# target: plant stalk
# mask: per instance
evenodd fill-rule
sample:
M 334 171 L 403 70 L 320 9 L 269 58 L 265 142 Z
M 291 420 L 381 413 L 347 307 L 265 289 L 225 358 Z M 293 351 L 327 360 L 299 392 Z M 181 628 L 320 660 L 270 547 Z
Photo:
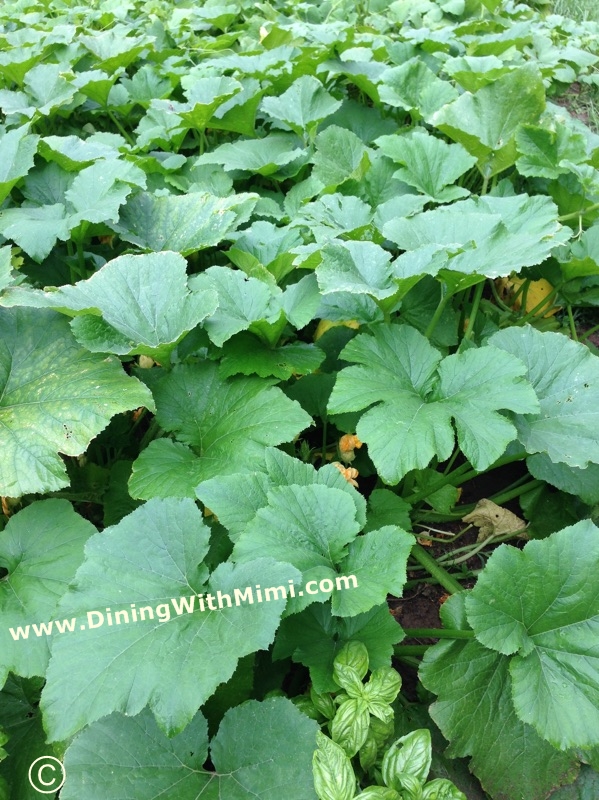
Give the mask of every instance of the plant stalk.
M 449 639 L 470 639 L 474 638 L 474 632 L 470 630 L 463 630 L 440 628 L 442 629 L 431 628 L 404 629 L 405 638 L 426 638 Z
M 482 281 L 476 285 L 474 294 L 473 303 L 468 323 L 463 339 L 466 340 L 470 340 L 474 331 L 474 327 L 480 304 L 485 284 L 486 282 Z
M 455 579 L 442 567 L 436 561 L 422 546 L 415 544 L 412 549 L 411 554 L 431 575 L 439 581 L 440 585 L 444 588 L 451 594 L 462 591 L 462 585 Z

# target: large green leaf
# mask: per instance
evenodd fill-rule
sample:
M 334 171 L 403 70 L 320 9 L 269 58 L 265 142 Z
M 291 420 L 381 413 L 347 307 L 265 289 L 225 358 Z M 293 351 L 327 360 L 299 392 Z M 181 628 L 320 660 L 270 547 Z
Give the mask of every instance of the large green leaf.
M 209 290 L 191 293 L 187 287 L 186 261 L 180 254 L 166 251 L 161 253 L 121 256 L 109 262 L 89 279 L 50 292 L 14 291 L 4 299 L 3 304 L 8 306 L 23 305 L 61 309 L 82 314 L 70 323 L 78 342 L 93 352 L 109 352 L 121 355 L 144 354 L 160 361 L 167 360 L 179 340 L 206 317 L 216 310 L 218 302 L 216 292 Z
M 582 501 L 590 505 L 599 504 L 599 464 L 589 463 L 585 468 L 571 467 L 562 462 L 554 463 L 546 453 L 538 453 L 527 458 L 527 466 L 533 477 L 547 482 L 561 490 L 580 497 Z
M 339 489 L 316 485 L 289 485 L 273 488 L 267 492 L 266 501 L 236 540 L 232 558 L 241 563 L 270 554 L 278 560 L 290 563 L 302 572 L 305 588 L 297 592 L 298 597 L 290 602 L 290 611 L 297 611 L 311 602 L 324 600 L 331 595 L 333 613 L 339 616 L 354 616 L 382 603 L 388 594 L 401 595 L 406 578 L 405 565 L 414 539 L 394 525 L 355 538 L 361 527 L 356 518 L 356 509 L 351 497 Z M 328 579 L 334 588 L 329 592 L 307 587 L 307 581 Z M 343 586 L 335 582 L 339 575 L 356 578 Z
M 241 376 L 225 380 L 221 378 L 217 364 L 206 363 L 178 366 L 159 380 L 153 388 L 157 409 L 157 421 L 163 429 L 174 433 L 180 442 L 192 448 L 194 458 L 185 457 L 179 444 L 180 478 L 184 491 L 178 496 L 189 496 L 187 474 L 191 469 L 196 483 L 214 476 L 259 468 L 263 464 L 265 447 L 288 441 L 310 424 L 311 419 L 296 402 L 289 399 L 270 380 Z M 132 495 L 144 499 L 155 496 L 168 496 L 161 486 L 162 459 L 155 456 L 160 452 L 173 469 L 174 446 L 168 449 L 158 440 L 149 445 L 134 464 L 130 487 Z
M 390 665 L 394 645 L 404 637 L 403 631 L 391 614 L 386 603 L 375 607 L 366 613 L 344 618 L 332 617 L 329 604 L 315 603 L 300 613 L 284 618 L 277 633 L 274 651 L 274 658 L 292 657 L 295 662 L 305 664 L 310 670 L 310 675 L 314 688 L 318 693 L 338 691 L 339 687 L 332 678 L 334 657 L 348 641 L 361 641 L 368 649 L 370 670 Z
M 52 491 L 68 485 L 65 466 L 58 453 L 73 456 L 82 454 L 92 438 L 105 428 L 113 415 L 145 405 L 153 410 L 153 402 L 149 390 L 137 380 L 126 375 L 117 359 L 90 353 L 79 346 L 75 340 L 66 319 L 53 310 L 26 309 L 0 309 L 0 449 L 3 455 L 0 471 L 0 494 L 17 497 L 30 492 Z
M 504 276 L 528 266 L 538 264 L 547 259 L 555 247 L 566 242 L 571 237 L 571 230 L 558 222 L 558 207 L 546 196 L 517 195 L 512 197 L 483 197 L 471 198 L 406 218 L 393 219 L 383 226 L 383 234 L 406 252 L 399 256 L 394 263 L 395 277 L 404 279 L 423 274 L 437 275 L 441 268 L 467 274 L 478 274 L 490 277 Z
M 281 313 L 281 307 L 277 301 L 281 291 L 276 287 L 272 287 L 257 278 L 247 276 L 244 272 L 224 267 L 214 266 L 191 278 L 190 286 L 194 292 L 216 292 L 218 299 L 218 309 L 206 321 L 204 326 L 210 338 L 217 346 L 221 346 L 235 334 L 248 329 L 252 324 L 263 320 L 269 323 L 276 323 Z
M 59 759 L 62 753 L 61 744 L 52 745 L 47 743 L 38 706 L 40 689 L 44 682 L 39 678 L 23 679 L 10 675 L 0 695 L 0 741 L 3 728 L 9 737 L 6 747 L 8 757 L 2 762 L 2 753 L 0 749 L 0 799 L 5 800 L 39 800 L 40 792 L 34 789 L 30 776 L 31 765 L 40 757 L 49 757 Z M 55 764 L 56 772 L 43 770 L 41 777 L 48 782 L 50 789 L 59 785 L 64 776 Z M 34 769 L 31 774 L 38 788 L 43 788 L 36 779 L 39 773 Z M 3 777 L 10 789 L 4 796 L 2 792 L 4 786 Z M 49 761 L 42 761 L 38 767 Z
M 193 501 L 172 499 L 149 501 L 114 526 L 88 540 L 85 562 L 78 572 L 72 590 L 65 595 L 58 611 L 62 616 L 77 617 L 77 632 L 55 643 L 41 703 L 50 740 L 63 740 L 94 720 L 118 710 L 133 716 L 149 704 L 161 728 L 170 736 L 181 731 L 192 719 L 198 707 L 210 697 L 218 685 L 232 676 L 239 658 L 270 645 L 287 601 L 278 594 L 262 603 L 257 595 L 241 600 L 234 590 L 244 591 L 255 584 L 287 587 L 289 580 L 297 581 L 300 576 L 289 564 L 279 564 L 270 558 L 235 566 L 222 562 L 211 575 L 203 562 L 208 550 L 210 533 Z M 111 624 L 108 609 L 114 616 L 119 611 L 127 614 Z M 132 603 L 139 609 L 138 620 L 133 616 Z M 199 593 L 205 596 L 204 611 L 198 599 Z M 142 621 L 141 607 L 151 608 Z
M 99 31 L 94 30 L 92 35 L 84 35 L 80 37 L 80 43 L 97 58 L 96 64 L 108 72 L 112 72 L 119 67 L 125 67 L 132 63 L 143 49 L 152 44 L 152 38 L 147 36 L 128 36 L 129 30 L 122 25 L 117 28 Z
M 366 294 L 379 300 L 387 298 L 395 294 L 398 287 L 394 277 L 389 253 L 377 244 L 367 241 L 349 241 L 347 242 L 331 242 L 321 249 L 321 262 L 316 271 L 319 286 L 323 295 L 340 292 L 348 292 L 358 294 Z
M 459 144 L 449 144 L 421 130 L 416 130 L 410 135 L 381 136 L 376 142 L 384 154 L 403 166 L 394 173 L 394 177 L 416 188 L 430 200 L 440 203 L 450 202 L 468 196 L 469 192 L 466 188 L 452 184 L 476 163 L 476 158 L 472 156 Z
M 78 171 L 100 159 L 118 158 L 119 152 L 118 148 L 122 141 L 119 136 L 112 134 L 95 134 L 84 140 L 74 135 L 64 136 L 46 136 L 41 139 L 39 145 L 39 153 L 48 161 L 54 161 L 67 171 Z
M 268 492 L 275 487 L 294 485 L 302 486 L 321 485 L 343 490 L 354 502 L 356 518 L 360 527 L 364 527 L 366 520 L 366 504 L 363 496 L 350 485 L 333 465 L 326 465 L 317 471 L 311 464 L 304 463 L 275 448 L 266 448 L 264 456 L 264 472 L 221 475 L 203 482 L 197 488 L 197 496 L 216 514 L 220 522 L 228 529 L 231 540 L 236 541 L 249 522 L 254 518 L 258 510 L 268 505 Z
M 515 163 L 517 157 L 515 134 L 522 123 L 536 123 L 545 107 L 545 92 L 541 75 L 536 65 L 529 63 L 501 77 L 493 83 L 483 87 L 475 93 L 466 92 L 453 102 L 437 111 L 428 121 L 455 141 L 461 144 L 478 159 L 478 166 L 487 179 Z
M 74 100 L 76 89 L 72 82 L 66 79 L 73 76 L 62 65 L 55 63 L 37 64 L 27 72 L 24 81 L 27 93 L 25 97 L 27 105 L 18 110 L 29 117 L 50 115 L 56 109 L 69 104 Z
M 450 457 L 455 438 L 451 420 L 455 420 L 458 442 L 464 454 L 476 469 L 484 470 L 498 458 L 515 435 L 515 427 L 498 411 L 517 407 L 531 414 L 538 410 L 538 401 L 530 385 L 522 377 L 526 367 L 516 358 L 504 359 L 497 348 L 469 350 L 443 358 L 417 330 L 406 325 L 381 325 L 374 328 L 374 335 L 360 333 L 341 352 L 342 359 L 358 365 L 345 368 L 339 374 L 328 405 L 329 413 L 336 414 L 357 411 L 376 404 L 362 415 L 357 427 L 358 437 L 368 444 L 370 454 L 382 479 L 388 483 L 396 483 L 411 469 L 423 469 L 435 455 L 442 461 Z
M 0 232 L 4 237 L 13 241 L 27 253 L 34 260 L 40 262 L 48 256 L 58 239 L 65 241 L 70 237 L 70 230 L 65 208 L 61 203 L 39 206 L 28 205 L 0 210 Z
M 294 342 L 280 347 L 270 348 L 258 338 L 248 333 L 242 333 L 225 344 L 219 371 L 224 378 L 237 374 L 258 375 L 263 378 L 273 376 L 281 380 L 287 380 L 293 375 L 309 374 L 315 372 L 325 358 L 325 353 L 315 345 L 302 342 Z
M 570 169 L 568 162 L 580 163 L 587 160 L 586 144 L 584 136 L 580 133 L 561 125 L 556 125 L 554 129 L 531 125 L 521 125 L 517 131 L 516 136 L 516 145 L 519 155 L 516 165 L 521 175 L 556 179 L 561 174 L 567 173 Z
M 596 700 L 599 695 L 599 600 L 593 577 L 599 568 L 599 529 L 587 519 L 553 534 L 546 539 L 529 542 L 522 551 L 505 545 L 494 551 L 466 602 L 467 615 L 478 641 L 487 647 L 506 655 L 515 654 L 510 663 L 515 711 L 520 719 L 534 727 L 541 737 L 563 750 L 575 747 L 588 748 L 599 744 L 599 710 Z
M 565 462 L 570 467 L 584 468 L 590 463 L 599 464 L 599 364 L 597 358 L 584 346 L 559 333 L 540 332 L 530 326 L 507 329 L 496 334 L 489 340 L 492 345 L 514 355 L 526 365 L 528 378 L 534 387 L 540 402 L 540 414 L 533 416 L 519 414 L 514 419 L 520 440 L 529 453 L 546 453 L 553 462 Z
M 29 125 L 11 130 L 5 133 L 0 140 L 0 202 L 3 202 L 19 179 L 28 173 L 33 166 L 34 158 L 38 148 L 39 136 L 28 134 Z
M 395 107 L 401 108 L 417 118 L 423 118 L 428 121 L 434 113 L 457 97 L 457 91 L 449 82 L 439 79 L 422 59 L 412 58 L 397 67 L 390 68 L 381 75 L 381 83 L 378 88 L 381 101 Z
M 367 150 L 361 139 L 353 132 L 332 124 L 317 136 L 315 142 L 316 149 L 313 157 L 314 169 L 312 173 L 315 179 L 321 182 L 326 189 L 335 188 L 349 180 L 361 180 L 370 165 L 370 161 Z
M 294 254 L 290 250 L 304 242 L 297 229 L 288 226 L 284 227 L 278 227 L 269 222 L 263 221 L 257 221 L 240 233 L 235 235 L 233 247 L 228 251 L 228 255 L 232 262 L 242 269 L 249 275 L 260 276 L 268 280 L 270 273 L 277 282 L 293 269 Z M 262 268 L 266 268 L 269 272 L 265 273 Z
M 132 470 L 128 483 L 128 491 L 132 497 L 145 500 L 155 497 L 195 497 L 195 488 L 205 476 L 205 465 L 192 449 L 185 445 L 167 438 L 161 438 L 151 442 L 132 466 Z
M 320 122 L 340 108 L 341 101 L 337 100 L 326 91 L 321 82 L 311 75 L 303 75 L 294 82 L 284 93 L 277 97 L 267 97 L 262 102 L 262 108 L 271 118 L 285 123 L 296 133 L 301 136 L 305 134 L 312 135 Z
M 301 225 L 308 229 L 317 243 L 324 244 L 338 238 L 362 239 L 367 236 L 373 216 L 371 207 L 359 198 L 353 195 L 346 196 L 339 193 L 325 195 L 313 202 L 307 203 L 295 217 L 292 225 Z M 308 245 L 304 250 L 308 256 L 318 248 L 314 245 Z M 295 251 L 301 254 L 303 249 L 299 247 Z
M 86 541 L 96 531 L 92 525 L 74 512 L 72 506 L 65 500 L 48 499 L 30 504 L 10 519 L 0 539 L 0 563 L 8 572 L 0 581 L 0 605 L 2 617 L 0 632 L 0 687 L 4 684 L 9 671 L 25 677 L 43 676 L 46 670 L 52 636 L 60 635 L 60 629 L 52 625 L 58 603 L 83 560 L 83 549 Z
M 261 139 L 238 140 L 234 142 L 223 144 L 198 159 L 198 163 L 221 164 L 228 171 L 241 170 L 265 176 L 269 176 L 278 173 L 282 167 L 305 156 L 306 152 L 300 140 L 293 134 L 279 132 L 271 134 Z
M 430 708 L 431 716 L 450 743 L 448 755 L 455 757 L 471 756 L 471 769 L 494 800 L 539 800 L 558 784 L 571 782 L 576 775 L 576 759 L 572 754 L 560 753 L 538 735 L 532 727 L 518 719 L 513 707 L 508 659 L 485 648 L 478 641 L 449 641 L 445 640 L 428 649 L 423 659 L 419 674 L 426 688 L 438 695 L 438 699 Z M 442 606 L 442 617 L 447 627 L 467 629 L 466 624 L 451 618 L 459 606 L 458 616 L 463 616 L 463 595 L 455 595 Z
M 203 769 L 209 751 L 206 720 L 199 712 L 183 732 L 170 740 L 160 731 L 151 715 L 146 710 L 133 719 L 117 714 L 95 723 L 75 739 L 65 754 L 66 783 L 61 795 L 66 800 L 112 800 L 122 795 L 124 785 L 128 786 L 127 800 L 146 800 L 159 797 L 165 800 L 220 800 L 277 800 L 282 786 L 293 786 L 293 800 L 315 800 L 311 764 L 318 725 L 305 716 L 287 698 L 275 697 L 261 703 L 251 701 L 227 712 L 216 735 L 209 744 L 214 772 Z M 289 759 L 289 747 L 293 745 L 293 758 Z
M 113 226 L 122 239 L 150 251 L 174 250 L 185 256 L 202 249 L 216 245 L 249 218 L 258 198 L 255 194 L 243 193 L 224 198 L 205 193 L 194 193 L 183 195 L 156 196 L 148 193 L 139 193 L 132 198 L 122 210 L 119 222 Z
M 242 87 L 238 80 L 221 75 L 207 77 L 183 76 L 182 83 L 188 103 L 171 102 L 173 109 L 180 117 L 188 128 L 196 130 L 204 130 L 216 110 L 232 97 L 241 91 Z
M 70 228 L 76 227 L 82 221 L 97 223 L 110 222 L 116 223 L 119 217 L 119 210 L 135 187 L 146 188 L 146 177 L 142 169 L 131 163 L 113 159 L 98 161 L 78 173 L 65 196 L 68 203 L 69 223 Z

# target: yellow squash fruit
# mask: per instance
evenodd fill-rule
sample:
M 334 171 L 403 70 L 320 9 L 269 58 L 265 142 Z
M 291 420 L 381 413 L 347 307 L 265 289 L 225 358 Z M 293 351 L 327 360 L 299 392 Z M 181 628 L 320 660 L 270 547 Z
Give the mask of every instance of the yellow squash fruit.
M 313 340 L 316 341 L 328 330 L 333 327 L 342 326 L 348 327 L 354 329 L 358 329 L 361 325 L 355 320 L 334 321 L 322 319 L 319 323 L 314 334 Z
M 521 309 L 524 290 L 520 292 L 516 298 L 512 302 L 510 298 L 517 292 L 524 283 L 526 279 L 515 277 L 506 277 L 497 279 L 496 284 L 501 295 L 505 302 L 516 310 Z M 541 279 L 534 281 L 530 281 L 526 295 L 526 301 L 525 312 L 528 313 L 541 304 L 544 299 L 549 297 L 553 291 L 554 287 L 545 279 Z M 551 300 L 548 300 L 546 304 L 539 307 L 535 315 L 548 318 L 554 315 L 559 311 L 561 307 L 552 305 Z

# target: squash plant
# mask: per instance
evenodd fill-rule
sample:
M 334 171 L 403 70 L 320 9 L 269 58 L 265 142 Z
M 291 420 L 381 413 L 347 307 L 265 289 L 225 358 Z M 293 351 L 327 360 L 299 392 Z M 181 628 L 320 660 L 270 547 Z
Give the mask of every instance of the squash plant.
M 533 800 L 595 797 L 599 787 L 599 598 L 595 583 L 599 560 L 599 369 L 595 333 L 599 327 L 599 137 L 562 99 L 572 84 L 592 93 L 599 82 L 599 27 L 508 0 L 190 2 L 186 0 L 5 0 L 0 18 L 0 799 L 37 797 L 40 776 L 62 800 L 177 798 L 336 800 L 359 798 Z M 515 529 L 487 522 L 489 538 L 438 554 L 422 545 L 448 533 L 482 499 L 525 516 Z M 447 591 L 439 627 L 402 630 L 387 604 L 428 581 Z M 353 651 L 367 664 L 340 681 L 339 664 Z

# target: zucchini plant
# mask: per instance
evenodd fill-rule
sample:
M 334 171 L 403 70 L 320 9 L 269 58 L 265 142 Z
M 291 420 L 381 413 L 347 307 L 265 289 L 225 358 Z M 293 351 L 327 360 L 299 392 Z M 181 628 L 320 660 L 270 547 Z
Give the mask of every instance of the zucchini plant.
M 173 0 L 5 0 L 0 15 L 0 800 L 30 800 L 43 790 L 64 800 L 247 799 L 338 800 L 568 800 L 599 795 L 599 529 L 599 134 L 571 100 L 574 91 L 593 97 L 599 83 L 599 26 L 511 0 L 209 1 Z M 427 589 L 439 600 L 433 620 L 406 623 L 409 602 Z M 481 528 L 476 542 L 461 519 Z

